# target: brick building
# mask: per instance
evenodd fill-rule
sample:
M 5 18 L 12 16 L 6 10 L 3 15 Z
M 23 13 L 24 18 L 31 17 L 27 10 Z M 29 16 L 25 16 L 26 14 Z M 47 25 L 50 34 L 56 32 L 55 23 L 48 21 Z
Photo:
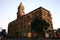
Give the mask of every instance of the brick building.
M 51 12 L 47 10 L 42 7 L 40 7 L 26 14 L 24 12 L 24 7 L 22 3 L 23 2 L 21 2 L 18 8 L 17 17 L 18 18 L 13 21 L 9 23 L 8 28 L 8 33 L 9 37 L 20 37 L 27 36 L 28 33 L 31 32 L 31 24 L 35 17 L 36 16 L 37 16 L 42 19 L 43 19 L 48 22 L 50 26 L 49 26 L 48 30 L 52 30 L 53 28 L 52 22 L 52 18 L 50 13 Z

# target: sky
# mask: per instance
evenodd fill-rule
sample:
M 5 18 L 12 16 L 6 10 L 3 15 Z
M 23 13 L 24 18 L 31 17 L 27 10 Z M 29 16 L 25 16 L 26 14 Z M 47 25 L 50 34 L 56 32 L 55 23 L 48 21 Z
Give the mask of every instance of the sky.
M 0 0 L 0 31 L 2 29 L 6 29 L 7 31 L 8 27 L 9 22 L 10 22 L 16 19 L 17 17 L 16 12 L 17 14 L 17 9 L 20 3 L 21 2 L 22 2 L 25 8 L 24 11 L 25 9 L 25 14 L 26 14 L 35 9 L 39 7 L 42 7 L 50 11 L 50 12 L 52 16 L 52 21 L 54 30 L 55 29 L 60 28 L 60 0 Z

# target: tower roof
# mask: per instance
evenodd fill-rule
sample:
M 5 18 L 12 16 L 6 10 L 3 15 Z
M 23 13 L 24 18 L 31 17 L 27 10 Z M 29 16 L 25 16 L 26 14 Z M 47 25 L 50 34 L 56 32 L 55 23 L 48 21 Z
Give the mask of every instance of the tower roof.
M 20 6 L 19 4 L 18 9 L 22 7 L 23 9 L 24 7 L 22 2 L 20 2 Z
M 23 16 L 25 14 L 24 11 L 24 7 L 21 1 L 18 7 L 17 18 L 18 16 L 18 18 Z

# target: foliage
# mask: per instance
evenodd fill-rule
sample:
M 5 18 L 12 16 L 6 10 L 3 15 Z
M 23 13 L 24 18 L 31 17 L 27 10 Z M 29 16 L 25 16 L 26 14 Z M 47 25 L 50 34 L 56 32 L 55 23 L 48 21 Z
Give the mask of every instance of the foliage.
M 6 36 L 6 30 L 3 29 L 0 33 L 0 36 Z
M 31 24 L 32 31 L 33 30 L 42 32 L 43 30 L 43 26 L 45 30 L 47 30 L 49 26 L 49 24 L 44 20 L 37 17 L 35 17 L 35 18 Z
M 57 30 L 60 34 L 60 28 L 59 28 Z

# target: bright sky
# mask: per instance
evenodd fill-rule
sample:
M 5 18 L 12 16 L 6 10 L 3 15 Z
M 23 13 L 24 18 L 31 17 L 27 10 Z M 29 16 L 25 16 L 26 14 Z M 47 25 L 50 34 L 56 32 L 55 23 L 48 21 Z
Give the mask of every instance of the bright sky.
M 15 20 L 17 15 L 16 16 L 18 6 L 20 3 L 22 1 L 23 4 L 25 8 L 25 13 L 27 13 L 41 6 L 46 9 L 50 11 L 52 15 L 53 20 L 52 18 L 53 24 L 53 28 L 55 29 L 60 28 L 60 0 L 5 0 L 0 0 L 0 30 L 2 28 L 3 29 L 7 29 L 8 27 L 8 23 L 14 20 Z

